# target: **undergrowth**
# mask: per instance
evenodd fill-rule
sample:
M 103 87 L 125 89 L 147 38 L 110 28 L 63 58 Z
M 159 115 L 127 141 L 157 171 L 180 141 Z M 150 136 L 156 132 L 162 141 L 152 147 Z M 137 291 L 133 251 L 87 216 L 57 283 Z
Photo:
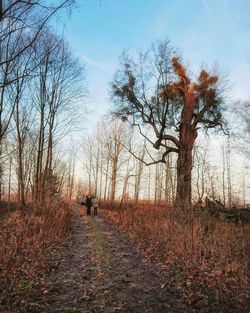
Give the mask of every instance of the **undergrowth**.
M 36 282 L 37 278 L 42 272 L 46 268 L 46 264 L 49 258 L 49 254 L 52 253 L 53 247 L 59 244 L 65 236 L 69 230 L 72 213 L 67 204 L 61 201 L 57 201 L 43 207 L 35 208 L 31 206 L 22 212 L 17 210 L 11 213 L 5 218 L 0 221 L 0 297 L 0 304 L 6 295 L 17 292 L 21 290 L 31 288 Z
M 204 212 L 194 212 L 186 213 L 180 212 L 170 207 L 158 207 L 151 205 L 140 205 L 120 208 L 113 205 L 112 208 L 103 209 L 101 213 L 120 229 L 127 232 L 130 238 L 138 244 L 145 258 L 149 261 L 160 264 L 161 274 L 166 276 L 166 286 L 179 295 L 187 305 L 197 312 L 237 312 L 242 313 L 247 311 L 247 296 L 248 292 L 246 243 L 249 230 L 248 226 L 238 225 L 214 218 Z

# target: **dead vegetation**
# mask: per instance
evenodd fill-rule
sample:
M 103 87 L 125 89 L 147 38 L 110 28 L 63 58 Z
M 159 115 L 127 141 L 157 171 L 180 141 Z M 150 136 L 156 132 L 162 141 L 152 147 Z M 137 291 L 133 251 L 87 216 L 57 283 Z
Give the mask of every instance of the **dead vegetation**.
M 249 237 L 249 225 L 229 223 L 222 218 L 212 216 L 207 212 L 200 213 L 193 211 L 189 215 L 178 212 L 170 207 L 158 207 L 151 205 L 142 205 L 126 207 L 122 209 L 113 205 L 112 209 L 104 209 L 103 214 L 120 229 L 127 232 L 130 238 L 137 242 L 144 256 L 148 261 L 159 264 L 163 275 L 166 275 L 166 285 L 181 296 L 186 305 L 190 305 L 198 312 L 247 312 L 247 296 L 248 290 L 247 271 L 248 263 L 247 256 L 249 252 L 246 244 Z
M 46 264 L 49 254 L 52 253 L 53 247 L 59 243 L 67 233 L 69 229 L 71 217 L 71 211 L 68 205 L 61 201 L 48 204 L 40 208 L 27 207 L 26 211 L 22 212 L 18 210 L 12 212 L 0 221 L 0 287 L 0 307 L 6 296 L 10 296 L 14 292 L 24 289 L 30 288 L 35 285 L 40 274 L 46 268 Z

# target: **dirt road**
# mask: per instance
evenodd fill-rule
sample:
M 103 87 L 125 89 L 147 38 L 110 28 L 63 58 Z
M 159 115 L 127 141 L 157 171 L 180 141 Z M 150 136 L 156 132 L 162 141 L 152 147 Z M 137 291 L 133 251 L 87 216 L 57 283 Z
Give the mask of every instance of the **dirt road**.
M 64 247 L 55 254 L 47 274 L 43 279 L 43 286 L 38 286 L 14 298 L 8 313 L 50 313 L 63 312 L 71 313 L 75 312 L 82 313 L 110 313 L 114 312 L 133 313 L 162 313 L 185 312 L 174 296 L 167 291 L 161 277 L 157 276 L 154 269 L 141 260 L 139 253 L 133 245 L 109 223 L 100 217 L 90 217 L 82 216 L 76 211 L 71 235 Z

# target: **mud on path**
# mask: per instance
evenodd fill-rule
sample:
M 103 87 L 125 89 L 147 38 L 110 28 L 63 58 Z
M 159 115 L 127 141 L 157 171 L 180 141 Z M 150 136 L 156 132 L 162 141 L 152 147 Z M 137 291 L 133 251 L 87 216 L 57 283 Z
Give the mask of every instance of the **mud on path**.
M 176 298 L 166 290 L 163 283 L 151 267 L 142 261 L 136 248 L 108 222 L 100 217 L 93 217 L 81 216 L 77 211 L 73 223 L 72 235 L 62 250 L 58 251 L 53 259 L 47 274 L 43 279 L 43 285 L 27 291 L 20 296 L 14 297 L 10 309 L 4 312 L 19 313 L 54 313 L 58 312 L 105 313 L 119 312 L 128 313 L 163 313 L 185 312 Z

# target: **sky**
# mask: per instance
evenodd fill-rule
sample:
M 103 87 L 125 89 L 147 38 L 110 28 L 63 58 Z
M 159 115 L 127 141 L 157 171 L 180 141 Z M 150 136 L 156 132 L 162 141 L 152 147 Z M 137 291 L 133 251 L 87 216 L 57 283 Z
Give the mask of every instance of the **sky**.
M 193 73 L 197 74 L 202 65 L 212 68 L 215 64 L 219 64 L 223 72 L 228 78 L 227 101 L 229 105 L 238 100 L 246 100 L 250 98 L 250 0 L 78 0 L 78 5 L 72 12 L 70 17 L 63 16 L 57 22 L 55 28 L 63 29 L 65 37 L 74 52 L 85 66 L 89 95 L 86 100 L 89 113 L 85 117 L 83 124 L 84 132 L 80 132 L 78 141 L 82 142 L 85 133 L 94 131 L 98 124 L 111 107 L 109 100 L 109 87 L 119 63 L 119 59 L 124 49 L 129 49 L 133 55 L 141 49 L 148 49 L 155 40 L 169 39 L 172 45 L 179 50 L 183 58 L 184 62 Z M 221 148 L 218 138 L 212 138 L 213 142 L 210 146 L 211 154 L 217 156 L 213 159 L 218 163 Z M 232 157 L 232 163 L 237 167 L 238 172 L 245 163 L 237 154 Z
M 178 48 L 182 55 L 185 62 L 195 74 L 204 63 L 211 68 L 214 64 L 219 64 L 229 80 L 229 101 L 250 99 L 250 0 L 78 0 L 78 4 L 67 20 L 64 31 L 73 51 L 85 65 L 89 92 L 88 107 L 92 112 L 88 121 L 88 127 L 93 128 L 101 117 L 110 108 L 108 87 L 113 78 L 119 62 L 119 57 L 124 49 L 128 49 L 133 53 L 141 49 L 148 49 L 154 40 L 168 38 L 174 46 Z

